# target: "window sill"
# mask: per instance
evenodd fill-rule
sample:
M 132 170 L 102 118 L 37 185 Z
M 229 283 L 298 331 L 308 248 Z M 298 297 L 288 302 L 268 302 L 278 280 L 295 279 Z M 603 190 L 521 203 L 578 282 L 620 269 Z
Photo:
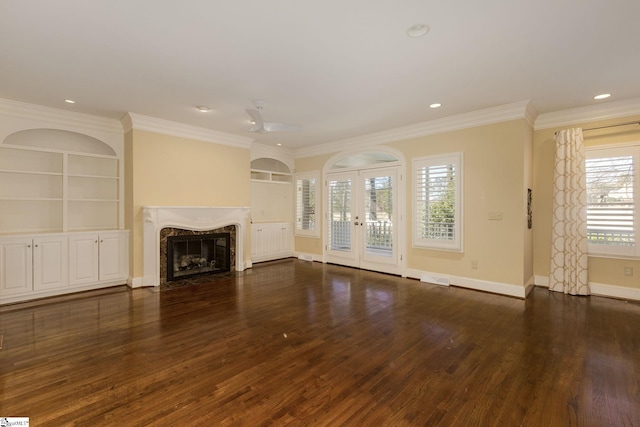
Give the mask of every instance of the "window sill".
M 617 259 L 620 260 L 633 260 L 640 261 L 640 256 L 630 255 L 609 254 L 595 253 L 587 253 L 588 257 L 593 258 Z

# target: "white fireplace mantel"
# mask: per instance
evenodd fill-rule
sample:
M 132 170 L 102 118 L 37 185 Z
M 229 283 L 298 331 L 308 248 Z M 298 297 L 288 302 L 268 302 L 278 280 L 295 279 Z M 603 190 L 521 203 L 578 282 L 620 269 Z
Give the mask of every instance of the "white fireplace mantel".
M 143 286 L 160 286 L 160 231 L 164 228 L 179 228 L 197 231 L 205 231 L 232 225 L 236 225 L 236 271 L 242 271 L 246 268 L 245 245 L 245 230 L 249 221 L 250 207 L 193 207 L 171 206 L 142 206 L 144 223 L 143 234 L 143 254 L 144 271 Z

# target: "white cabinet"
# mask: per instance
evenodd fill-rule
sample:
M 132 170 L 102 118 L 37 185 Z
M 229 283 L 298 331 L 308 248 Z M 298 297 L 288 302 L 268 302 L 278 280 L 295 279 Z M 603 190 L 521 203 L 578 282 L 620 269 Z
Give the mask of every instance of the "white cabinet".
M 128 239 L 127 235 L 121 232 L 106 232 L 99 235 L 100 240 L 99 251 L 99 280 L 104 281 L 127 279 L 128 273 Z
M 33 290 L 33 270 L 32 265 L 33 255 L 31 238 L 5 238 L 0 241 L 0 294 L 3 296 L 9 296 L 26 293 Z
M 252 262 L 257 262 L 289 257 L 292 256 L 292 242 L 293 236 L 291 223 L 286 222 L 276 222 L 272 223 L 258 223 L 252 224 L 252 232 L 251 236 L 252 242 Z
M 269 253 L 269 224 L 252 224 L 251 239 L 251 252 L 252 260 L 254 261 L 259 258 L 267 256 Z
M 72 286 L 96 282 L 98 281 L 99 257 L 99 234 L 92 234 L 71 235 L 69 239 L 69 260 L 70 282 Z
M 128 274 L 128 231 L 106 231 L 94 233 L 57 233 L 29 236 L 0 237 L 0 303 L 13 302 L 127 283 Z
M 68 252 L 66 236 L 55 235 L 53 236 L 43 236 L 33 239 L 33 277 L 34 291 L 61 288 L 67 286 L 68 278 L 67 255 Z
M 102 281 L 126 279 L 128 258 L 127 243 L 127 235 L 121 232 L 106 232 L 102 233 L 86 233 L 70 236 L 70 251 L 69 262 L 71 275 L 69 282 L 73 285 Z
M 128 267 L 127 234 L 122 232 L 106 232 L 102 233 L 85 233 L 69 235 L 69 255 L 70 285 L 80 285 L 88 283 L 101 282 L 117 280 L 126 280 L 128 273 Z
M 31 237 L 13 237 L 0 239 L 0 297 L 24 294 L 42 290 L 54 289 L 66 286 L 67 282 L 67 241 L 66 237 L 58 235 Z

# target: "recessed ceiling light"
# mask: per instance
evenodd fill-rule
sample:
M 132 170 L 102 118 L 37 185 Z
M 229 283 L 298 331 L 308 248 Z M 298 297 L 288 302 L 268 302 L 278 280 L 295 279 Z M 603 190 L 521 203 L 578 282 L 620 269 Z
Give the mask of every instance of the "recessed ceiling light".
M 433 109 L 438 108 L 439 108 L 443 105 L 440 103 L 433 103 L 428 106 Z
M 277 146 L 282 146 L 282 144 L 281 143 L 277 143 Z
M 69 104 L 75 104 L 75 101 L 74 101 L 70 99 L 65 99 L 65 102 Z
M 601 94 L 594 96 L 594 99 L 598 100 L 605 99 L 611 96 L 611 94 L 607 93 L 603 93 L 605 94 Z
M 210 108 L 206 106 L 198 106 L 196 107 L 198 111 L 202 112 L 206 112 L 210 111 Z
M 430 28 L 428 25 L 419 23 L 412 26 L 407 29 L 407 34 L 409 37 L 416 38 L 421 37 L 425 35 L 429 32 Z

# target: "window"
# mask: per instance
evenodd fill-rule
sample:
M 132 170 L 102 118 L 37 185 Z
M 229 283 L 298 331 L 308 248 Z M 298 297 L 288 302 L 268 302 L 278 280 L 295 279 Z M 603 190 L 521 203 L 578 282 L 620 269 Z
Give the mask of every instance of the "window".
M 414 183 L 413 191 L 414 203 L 413 246 L 418 247 L 462 251 L 462 189 L 463 175 L 462 162 L 463 158 L 462 153 L 453 153 L 451 154 L 414 159 L 413 165 Z
M 640 222 L 638 218 L 639 182 L 640 145 L 611 148 L 598 148 L 586 149 L 587 220 L 588 249 L 590 254 L 616 256 L 640 256 L 640 251 L 637 244 L 638 229 Z
M 315 236 L 319 236 L 319 229 L 318 218 L 316 214 L 316 207 L 319 206 L 317 198 L 318 196 L 317 186 L 319 181 L 317 173 L 304 173 L 296 175 L 296 234 L 300 235 Z

